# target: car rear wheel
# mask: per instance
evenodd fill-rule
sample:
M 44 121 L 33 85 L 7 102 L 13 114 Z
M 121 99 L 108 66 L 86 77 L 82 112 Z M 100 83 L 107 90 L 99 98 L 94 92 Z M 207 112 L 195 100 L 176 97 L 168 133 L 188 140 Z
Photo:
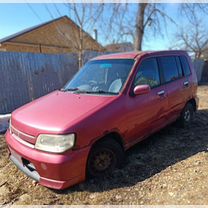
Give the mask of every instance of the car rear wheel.
M 182 112 L 179 120 L 181 128 L 182 127 L 188 127 L 192 122 L 195 114 L 193 105 L 191 103 L 187 103 L 185 107 Z
M 124 157 L 124 153 L 123 149 L 119 143 L 112 139 L 107 139 L 102 141 L 95 144 L 92 149 L 89 156 L 87 166 L 87 172 L 88 176 L 94 177 L 101 176 L 111 173 L 114 169 L 120 166 L 122 162 Z

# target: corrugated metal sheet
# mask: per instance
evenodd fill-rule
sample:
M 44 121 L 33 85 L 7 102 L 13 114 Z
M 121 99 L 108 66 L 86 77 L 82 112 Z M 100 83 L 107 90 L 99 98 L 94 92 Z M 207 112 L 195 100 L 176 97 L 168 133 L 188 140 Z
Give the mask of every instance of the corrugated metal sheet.
M 46 94 L 56 89 L 60 88 L 75 74 L 78 69 L 78 65 L 77 56 L 73 54 L 52 55 L 44 54 L 23 53 L 7 52 L 0 52 L 0 114 L 10 113 L 15 109 L 30 101 Z
M 204 70 L 204 64 L 205 64 L 203 60 L 194 60 L 193 64 L 194 66 L 195 71 L 196 71 L 198 82 L 201 82 L 202 78 L 203 68 Z

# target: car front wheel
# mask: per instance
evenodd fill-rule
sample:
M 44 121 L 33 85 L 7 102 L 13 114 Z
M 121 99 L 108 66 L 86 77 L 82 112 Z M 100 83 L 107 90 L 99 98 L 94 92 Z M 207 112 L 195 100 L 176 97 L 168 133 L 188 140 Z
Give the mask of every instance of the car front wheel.
M 92 177 L 102 176 L 111 173 L 113 170 L 121 165 L 124 156 L 124 152 L 123 149 L 119 143 L 112 139 L 107 139 L 100 142 L 99 142 L 93 146 L 89 156 L 87 166 L 87 170 L 88 176 L 94 176 Z

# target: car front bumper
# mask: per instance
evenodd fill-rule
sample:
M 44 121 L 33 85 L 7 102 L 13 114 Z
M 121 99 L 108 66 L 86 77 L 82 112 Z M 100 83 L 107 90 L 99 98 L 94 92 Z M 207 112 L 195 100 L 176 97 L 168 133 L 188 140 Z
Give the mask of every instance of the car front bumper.
M 8 146 L 10 154 L 10 158 L 13 163 L 22 171 L 31 178 L 39 183 L 44 186 L 55 189 L 64 189 L 68 187 L 76 184 L 85 180 L 86 174 L 86 166 L 88 154 L 90 148 L 88 147 L 78 150 L 68 151 L 62 154 L 54 154 L 41 151 L 35 149 L 27 146 L 17 141 L 8 130 L 6 134 L 6 139 Z

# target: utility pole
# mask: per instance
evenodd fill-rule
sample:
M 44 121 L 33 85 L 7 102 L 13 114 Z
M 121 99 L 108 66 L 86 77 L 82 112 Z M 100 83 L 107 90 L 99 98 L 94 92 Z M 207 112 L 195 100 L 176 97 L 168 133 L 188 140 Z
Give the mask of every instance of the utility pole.
M 98 33 L 97 29 L 94 29 L 95 40 L 98 41 Z

